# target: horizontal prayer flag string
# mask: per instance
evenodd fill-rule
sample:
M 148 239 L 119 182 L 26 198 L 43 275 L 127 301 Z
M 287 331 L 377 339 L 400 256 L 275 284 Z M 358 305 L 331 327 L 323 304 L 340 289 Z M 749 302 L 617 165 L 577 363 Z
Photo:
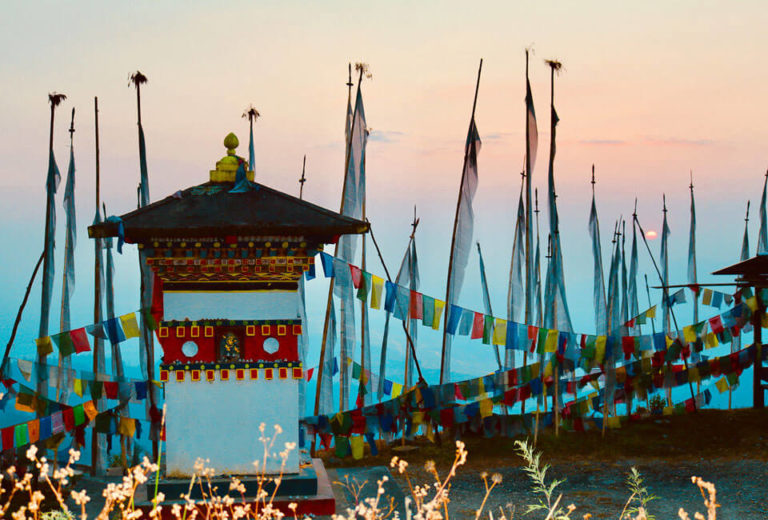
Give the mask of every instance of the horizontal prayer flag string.
M 150 316 L 149 312 L 140 310 L 109 319 L 97 324 L 93 324 L 67 331 L 63 331 L 53 335 L 34 339 L 38 354 L 46 356 L 53 353 L 54 343 L 60 357 L 67 357 L 73 354 L 78 354 L 92 351 L 88 335 L 109 340 L 113 345 L 140 336 L 140 330 L 135 312 L 143 313 L 146 318 Z M 156 322 L 153 318 L 145 320 L 151 330 L 156 330 Z
M 738 335 L 743 327 L 748 327 L 751 314 L 757 309 L 757 299 L 746 289 L 742 289 L 735 298 L 737 305 L 715 317 L 683 328 L 679 338 L 672 334 L 667 336 L 662 332 L 654 334 L 623 336 L 617 335 L 599 336 L 560 331 L 522 324 L 469 310 L 453 304 L 447 309 L 445 326 L 447 334 L 468 336 L 472 339 L 481 339 L 484 344 L 503 345 L 506 349 L 543 354 L 549 353 L 556 355 L 560 363 L 565 359 L 585 367 L 601 363 L 618 349 L 622 350 L 626 359 L 633 355 L 639 359 L 644 351 L 657 351 L 672 348 L 673 357 L 677 357 L 692 345 L 698 351 L 705 347 L 712 348 L 722 343 L 730 343 L 734 335 Z M 398 319 L 420 319 L 424 325 L 438 330 L 445 305 L 442 301 L 387 281 L 382 283 L 385 289 L 384 308 Z M 375 289 L 361 291 L 369 279 L 374 286 L 375 276 L 347 263 L 358 288 L 358 296 L 364 301 L 371 292 L 371 308 L 380 308 L 380 294 L 375 307 L 373 304 Z M 326 277 L 334 277 L 334 262 L 343 266 L 346 262 L 321 251 L 321 260 Z M 648 318 L 654 318 L 656 314 L 656 305 L 624 324 L 631 327 L 644 324 Z M 686 302 L 684 289 L 680 289 L 668 297 L 670 304 Z M 712 332 L 712 336 L 706 333 L 707 321 Z

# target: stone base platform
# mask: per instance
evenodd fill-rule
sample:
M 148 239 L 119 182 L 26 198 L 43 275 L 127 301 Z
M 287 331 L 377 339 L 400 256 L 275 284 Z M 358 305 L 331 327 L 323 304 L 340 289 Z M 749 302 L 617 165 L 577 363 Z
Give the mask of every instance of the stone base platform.
M 321 459 L 312 459 L 296 474 L 284 474 L 276 492 L 274 482 L 265 482 L 262 488 L 271 496 L 275 493 L 272 505 L 291 518 L 293 513 L 287 506 L 292 503 L 297 503 L 296 514 L 300 516 L 307 514 L 318 516 L 332 515 L 335 511 L 336 503 L 330 480 Z M 185 505 L 185 501 L 179 498 L 181 494 L 186 494 L 189 490 L 189 479 L 162 479 L 158 486 L 158 491 L 163 493 L 167 499 L 163 502 L 162 518 L 173 519 L 171 509 L 174 504 Z M 211 478 L 211 487 L 217 487 L 219 496 L 229 495 L 235 500 L 235 504 L 242 504 L 243 500 L 239 493 L 229 490 L 230 479 L 225 477 Z M 238 477 L 246 489 L 245 503 L 258 507 L 256 496 L 258 481 L 256 476 Z M 147 513 L 151 510 L 151 498 L 154 494 L 154 481 L 150 479 L 146 485 L 146 499 L 136 505 Z M 196 482 L 191 495 L 193 499 L 201 499 L 200 485 Z M 206 517 L 205 505 L 199 505 L 200 515 Z M 207 493 L 207 484 L 204 485 Z

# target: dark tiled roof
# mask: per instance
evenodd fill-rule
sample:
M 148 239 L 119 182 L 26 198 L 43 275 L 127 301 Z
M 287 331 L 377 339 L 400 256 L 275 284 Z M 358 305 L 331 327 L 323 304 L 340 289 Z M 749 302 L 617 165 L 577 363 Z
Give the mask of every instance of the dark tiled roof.
M 247 236 L 303 236 L 324 243 L 334 242 L 341 234 L 366 233 L 369 227 L 367 223 L 353 219 L 257 183 L 251 183 L 252 189 L 243 193 L 230 193 L 234 183 L 207 183 L 186 189 L 176 194 L 121 216 L 124 226 L 125 241 L 130 243 L 141 242 L 153 237 L 198 237 L 236 235 Z M 118 235 L 118 223 L 109 221 L 88 228 L 90 238 L 114 237 Z
M 737 275 L 743 278 L 749 279 L 759 277 L 768 277 L 768 255 L 763 255 L 761 254 L 717 271 L 712 274 L 717 275 Z

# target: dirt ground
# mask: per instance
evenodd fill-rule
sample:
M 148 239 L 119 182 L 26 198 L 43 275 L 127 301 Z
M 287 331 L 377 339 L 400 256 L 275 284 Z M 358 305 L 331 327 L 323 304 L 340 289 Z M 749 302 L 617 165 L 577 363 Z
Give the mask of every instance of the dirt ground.
M 648 508 L 658 519 L 677 518 L 681 506 L 693 517 L 693 512 L 705 510 L 700 491 L 691 481 L 691 476 L 698 476 L 715 484 L 719 504 L 718 519 L 768 519 L 768 410 L 706 410 L 695 414 L 647 419 L 607 433 L 603 438 L 600 432 L 562 433 L 557 439 L 550 430 L 539 436 L 537 448 L 543 452 L 542 462 L 552 465 L 547 477 L 566 480 L 558 489 L 564 505 L 574 504 L 577 508 L 572 518 L 581 518 L 589 512 L 593 518 L 618 518 L 630 494 L 625 483 L 628 472 L 633 465 L 640 471 L 650 492 L 658 497 Z M 490 494 L 485 511 L 493 510 L 496 518 L 500 506 L 509 511 L 511 504 L 517 518 L 522 517 L 527 504 L 535 502 L 530 481 L 522 469 L 522 460 L 514 451 L 514 439 L 465 437 L 469 456 L 466 465 L 459 469 L 451 487 L 449 512 L 452 518 L 473 518 L 484 496 L 481 472 L 502 474 L 502 483 Z M 453 459 L 454 443 L 443 439 L 442 446 L 421 442 L 415 443 L 418 448 L 401 456 L 408 460 L 412 480 L 421 483 L 433 481 L 422 467 L 427 460 L 434 460 L 442 475 L 446 473 Z M 387 465 L 395 452 L 383 448 L 381 456 L 365 458 L 358 463 L 368 465 Z M 329 456 L 327 465 L 346 466 L 356 463 L 349 459 L 339 460 Z M 407 484 L 403 478 L 395 474 L 396 479 L 407 494 Z

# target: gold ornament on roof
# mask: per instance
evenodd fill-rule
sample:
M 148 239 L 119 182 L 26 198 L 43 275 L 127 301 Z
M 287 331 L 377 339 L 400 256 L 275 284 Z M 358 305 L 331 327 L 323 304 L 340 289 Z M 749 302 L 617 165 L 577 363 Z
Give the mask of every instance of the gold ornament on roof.
M 253 171 L 250 167 L 245 159 L 236 155 L 236 149 L 239 145 L 239 138 L 233 133 L 229 133 L 224 139 L 223 143 L 227 151 L 227 155 L 216 163 L 216 169 L 210 171 L 210 182 L 235 182 L 237 170 L 241 161 L 245 164 L 246 170 L 246 178 L 253 183 L 255 177 Z

